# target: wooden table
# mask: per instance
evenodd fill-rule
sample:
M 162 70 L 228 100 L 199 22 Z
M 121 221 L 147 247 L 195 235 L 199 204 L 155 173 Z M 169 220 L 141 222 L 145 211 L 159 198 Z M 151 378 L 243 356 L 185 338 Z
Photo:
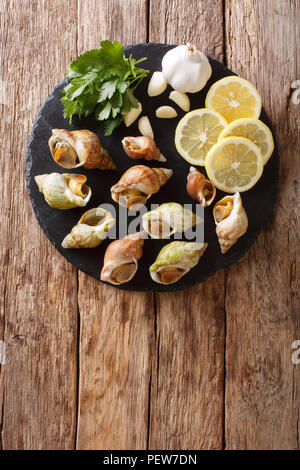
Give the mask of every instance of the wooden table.
M 2 191 L 1 218 L 0 338 L 6 346 L 6 362 L 0 368 L 0 448 L 12 449 L 300 449 L 300 365 L 292 362 L 292 342 L 300 339 L 299 201 L 300 155 L 300 110 L 293 82 L 300 78 L 300 0 L 41 0 L 1 0 L 0 130 Z M 25 187 L 24 176 L 26 142 L 38 110 L 52 89 L 65 75 L 66 66 L 85 50 L 98 46 L 103 38 L 120 40 L 124 44 L 150 42 L 184 43 L 189 41 L 255 84 L 261 93 L 264 105 L 273 123 L 281 159 L 281 179 L 276 208 L 271 219 L 247 255 L 235 265 L 217 273 L 197 287 L 176 293 L 127 293 L 102 284 L 73 268 L 54 248 L 37 225 Z

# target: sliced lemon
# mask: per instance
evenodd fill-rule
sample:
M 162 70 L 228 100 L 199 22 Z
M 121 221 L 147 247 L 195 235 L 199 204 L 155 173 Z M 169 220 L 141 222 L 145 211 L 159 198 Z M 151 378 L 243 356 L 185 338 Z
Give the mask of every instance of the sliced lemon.
M 179 153 L 185 160 L 194 165 L 205 165 L 205 159 L 207 154 L 210 149 L 218 140 L 218 136 L 227 125 L 226 120 L 217 112 L 213 110 L 203 108 L 201 109 L 193 110 L 185 115 L 178 124 L 175 135 L 175 145 Z
M 266 164 L 273 152 L 274 148 L 274 143 L 271 131 L 263 122 L 257 119 L 253 118 L 242 118 L 232 122 L 223 130 L 219 136 L 218 141 L 219 141 L 226 137 L 233 136 L 239 136 L 247 138 L 257 145 L 260 149 L 262 154 L 264 165 Z
M 205 166 L 209 178 L 216 187 L 221 190 L 230 193 L 247 191 L 254 186 L 261 176 L 263 171 L 263 160 L 260 149 L 251 141 L 243 137 L 228 137 L 223 139 L 212 147 L 207 156 Z
M 260 95 L 254 86 L 246 80 L 236 76 L 228 76 L 214 83 L 208 92 L 205 103 L 206 107 L 213 109 L 221 114 L 226 119 L 228 123 L 240 118 L 257 118 L 260 116 L 262 104 Z

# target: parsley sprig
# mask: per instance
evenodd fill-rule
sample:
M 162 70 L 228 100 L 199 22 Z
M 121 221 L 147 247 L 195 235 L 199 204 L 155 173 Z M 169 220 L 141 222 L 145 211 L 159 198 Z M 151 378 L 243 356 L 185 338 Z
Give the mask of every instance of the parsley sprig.
M 119 126 L 123 119 L 123 116 L 133 107 L 138 108 L 138 102 L 134 95 L 134 91 L 141 81 L 150 72 L 136 66 L 141 62 L 147 59 L 146 57 L 139 60 L 134 59 L 131 55 L 126 59 L 122 45 L 117 41 L 111 42 L 107 40 L 101 42 L 101 48 L 90 50 L 81 55 L 77 60 L 71 63 L 67 71 L 68 85 L 62 90 L 63 96 L 61 100 L 64 106 L 64 117 L 69 119 L 71 124 L 73 116 L 78 114 L 79 118 L 88 116 L 94 112 L 96 120 L 100 121 L 104 121 L 105 135 L 107 136 L 111 135 L 115 128 Z

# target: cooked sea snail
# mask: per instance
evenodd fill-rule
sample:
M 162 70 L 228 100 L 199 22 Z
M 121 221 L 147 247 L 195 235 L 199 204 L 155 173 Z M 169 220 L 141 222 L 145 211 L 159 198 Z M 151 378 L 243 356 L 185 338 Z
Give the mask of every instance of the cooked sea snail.
M 143 227 L 146 232 L 150 234 L 152 238 L 168 238 L 175 233 L 182 233 L 199 223 L 203 220 L 190 210 L 184 208 L 181 204 L 172 202 L 173 203 L 165 203 L 159 206 L 157 209 L 150 211 L 143 215 L 142 220 Z
M 83 130 L 71 131 L 64 129 L 52 129 L 52 135 L 49 140 L 49 147 L 54 160 L 62 167 L 70 169 L 80 167 L 82 166 L 87 169 L 93 169 L 97 168 L 101 170 L 117 169 L 107 150 L 103 148 L 99 138 L 96 134 L 88 130 Z
M 198 264 L 199 260 L 203 254 L 207 247 L 207 243 L 202 243 L 178 241 L 174 241 L 164 246 L 158 255 L 155 261 L 150 267 L 150 275 L 153 280 L 158 283 L 167 285 L 176 283 L 191 269 Z
M 111 187 L 111 192 L 113 200 L 121 205 L 130 209 L 137 209 L 144 205 L 151 195 L 158 192 L 162 185 L 164 185 L 173 174 L 172 170 L 161 168 L 150 168 L 142 165 L 138 165 L 130 168 L 124 173 L 118 183 Z
M 123 239 L 113 241 L 107 248 L 104 259 L 104 265 L 101 272 L 100 279 L 115 285 L 119 285 L 130 281 L 134 276 L 138 268 L 138 260 L 141 259 L 145 233 L 143 231 L 138 233 L 132 234 L 127 236 Z
M 68 174 L 50 173 L 52 174 L 47 174 L 35 176 L 35 180 L 39 189 L 43 194 L 46 201 L 51 207 L 59 209 L 69 209 L 77 207 L 77 206 L 82 207 L 86 206 L 91 196 L 91 188 L 85 184 L 87 180 L 86 175 L 76 174 Z
M 201 204 L 205 207 L 209 206 L 213 201 L 215 197 L 216 193 L 216 189 L 214 185 L 202 174 L 194 167 L 190 167 L 190 171 L 187 178 L 187 191 L 190 196 Z
M 216 225 L 216 230 L 222 254 L 227 252 L 247 230 L 248 226 L 248 219 L 244 208 L 243 208 L 240 194 L 238 193 L 232 196 L 226 196 L 215 204 L 213 211 L 214 218 Z
M 158 160 L 156 161 L 166 162 L 166 158 L 162 155 L 155 142 L 152 138 L 146 136 L 130 137 L 131 136 L 123 138 L 122 143 L 123 147 L 128 156 L 133 159 Z
M 85 212 L 71 231 L 64 239 L 62 243 L 62 248 L 93 248 L 98 246 L 107 236 L 109 230 L 115 223 L 115 219 L 109 211 L 101 208 L 94 208 Z

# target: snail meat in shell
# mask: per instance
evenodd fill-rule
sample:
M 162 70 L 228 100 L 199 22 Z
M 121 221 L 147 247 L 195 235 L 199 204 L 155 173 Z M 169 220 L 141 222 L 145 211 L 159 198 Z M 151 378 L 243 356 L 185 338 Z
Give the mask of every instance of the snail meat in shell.
M 193 167 L 190 167 L 190 172 L 187 179 L 187 191 L 190 196 L 201 204 L 205 207 L 209 206 L 213 201 L 215 197 L 216 193 L 216 189 L 214 185 L 201 173 Z
M 115 285 L 119 285 L 130 281 L 134 276 L 138 268 L 138 260 L 141 258 L 144 241 L 145 232 L 139 232 L 134 234 L 128 235 L 123 239 L 116 240 L 111 243 L 106 250 L 104 258 L 104 264 L 101 272 L 100 279 Z
M 122 140 L 122 144 L 125 151 L 130 158 L 135 159 L 156 160 L 162 162 L 166 162 L 166 158 L 162 155 L 155 142 L 152 138 L 145 136 L 139 136 L 137 137 L 126 137 Z
M 213 211 L 213 214 L 216 225 L 216 230 L 222 254 L 225 254 L 247 230 L 248 226 L 248 218 L 245 210 L 243 207 L 241 197 L 239 193 L 232 196 L 226 196 L 215 204 Z
M 150 275 L 153 280 L 158 283 L 167 285 L 176 283 L 180 279 L 191 269 L 196 266 L 207 247 L 207 243 L 202 243 L 178 241 L 174 241 L 164 246 L 158 255 L 154 263 L 150 267 Z
M 181 204 L 172 202 L 161 204 L 158 208 L 148 212 L 142 216 L 143 229 L 154 238 L 167 238 L 176 233 L 182 233 L 204 220 L 188 209 L 184 208 Z
M 158 192 L 162 185 L 164 185 L 173 174 L 172 170 L 161 168 L 150 168 L 142 165 L 138 165 L 130 168 L 124 173 L 118 183 L 111 187 L 111 191 L 112 197 L 114 201 L 119 203 L 120 205 L 134 210 L 144 205 L 151 195 Z
M 88 130 L 81 130 L 71 131 L 64 129 L 52 129 L 52 135 L 49 140 L 49 147 L 54 160 L 61 166 L 68 169 L 78 168 L 82 166 L 87 169 L 96 169 L 105 170 L 116 169 L 116 165 L 111 158 L 107 150 L 103 148 L 99 138 L 96 134 Z
M 43 193 L 45 200 L 51 207 L 63 210 L 78 207 L 85 207 L 91 196 L 91 188 L 85 184 L 87 180 L 86 175 L 66 173 L 68 174 L 50 173 L 52 174 L 47 174 L 35 176 L 35 180 L 38 186 L 39 190 Z
M 62 243 L 62 247 L 67 249 L 70 248 L 93 248 L 98 246 L 107 236 L 109 230 L 115 223 L 115 219 L 109 211 L 101 208 L 92 208 L 84 213 L 77 223 L 72 229 L 70 233 L 65 237 Z

